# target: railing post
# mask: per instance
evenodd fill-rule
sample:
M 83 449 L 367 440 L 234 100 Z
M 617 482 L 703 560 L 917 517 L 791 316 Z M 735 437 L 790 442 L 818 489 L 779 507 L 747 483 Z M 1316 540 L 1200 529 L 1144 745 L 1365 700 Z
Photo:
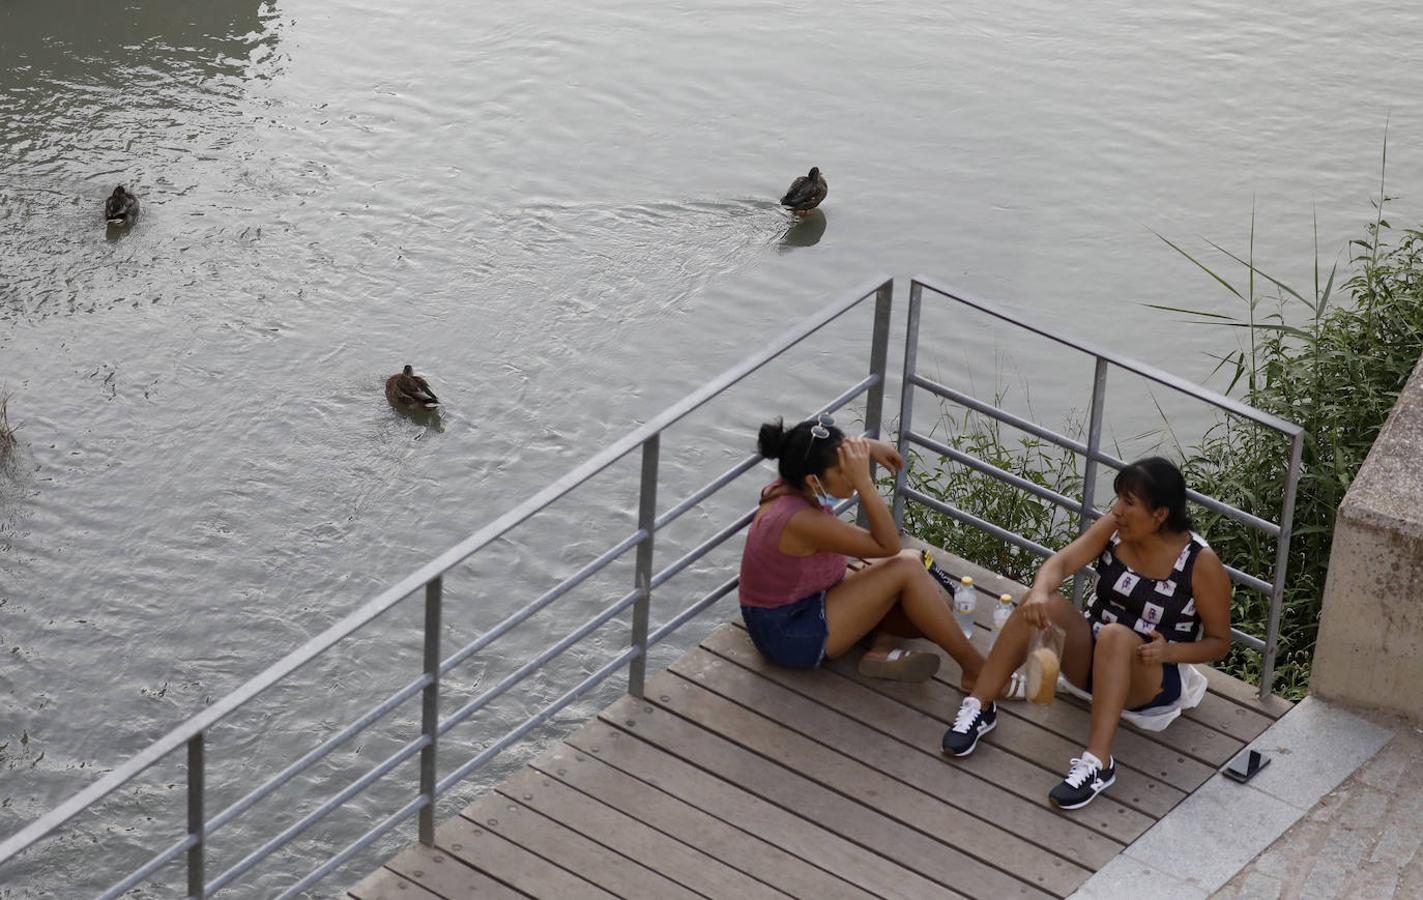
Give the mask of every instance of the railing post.
M 1097 456 L 1099 452 L 1107 374 L 1107 359 L 1095 356 L 1094 379 L 1089 414 L 1089 424 L 1087 446 L 1087 457 L 1084 464 L 1082 507 L 1079 517 L 1078 536 L 1086 532 L 1093 522 L 1097 468 Z M 1074 573 L 1072 598 L 1075 606 L 1082 608 L 1088 578 L 1082 572 Z
M 656 500 L 660 447 L 660 433 L 655 433 L 644 441 L 642 449 L 641 481 L 638 528 L 646 534 L 638 546 L 636 557 L 635 586 L 640 594 L 633 607 L 631 644 L 642 652 L 631 661 L 629 671 L 628 694 L 642 699 L 646 672 L 647 645 L 656 507 Z
M 887 372 L 888 346 L 891 321 L 893 281 L 889 280 L 876 290 L 876 297 L 869 372 L 871 376 L 878 376 L 877 382 L 869 388 L 866 398 L 865 417 L 865 427 L 871 438 L 881 437 L 883 414 L 883 402 Z M 858 508 L 857 519 L 860 526 L 868 528 L 868 515 L 862 503 Z M 875 461 L 870 461 L 870 476 L 873 481 L 876 469 Z
M 1269 697 L 1273 690 L 1273 679 L 1279 633 L 1282 598 L 1286 573 L 1298 479 L 1301 471 L 1303 431 L 1296 433 L 1293 439 L 1284 501 L 1281 516 L 1270 608 L 1261 667 L 1259 697 L 1263 700 Z
M 205 850 L 204 835 L 205 816 L 204 812 L 205 788 L 204 732 L 200 732 L 187 742 L 188 808 L 188 834 L 196 837 L 196 843 L 187 851 L 187 896 L 199 900 L 206 897 L 205 888 L 204 857 Z
M 906 464 L 896 475 L 892 503 L 892 515 L 897 528 L 902 532 L 905 507 L 904 485 L 908 462 L 909 444 L 908 437 L 912 428 L 912 411 L 914 387 L 911 381 L 916 372 L 918 339 L 922 298 L 922 286 L 917 280 L 911 282 L 907 317 L 897 443 L 898 449 Z
M 419 812 L 418 828 L 420 844 L 433 847 L 435 834 L 435 812 L 437 777 L 437 749 L 439 714 L 440 639 L 442 604 L 442 576 L 437 576 L 426 584 L 423 663 L 425 675 L 431 679 L 422 692 L 422 733 L 430 742 L 421 750 L 420 765 L 420 794 L 426 798 L 426 804 Z

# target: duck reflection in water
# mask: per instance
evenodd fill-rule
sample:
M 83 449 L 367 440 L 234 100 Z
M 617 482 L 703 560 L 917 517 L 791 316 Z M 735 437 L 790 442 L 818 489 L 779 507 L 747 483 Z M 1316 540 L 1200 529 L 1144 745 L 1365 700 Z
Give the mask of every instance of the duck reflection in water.
M 419 426 L 423 427 L 428 432 L 442 433 L 446 430 L 443 421 L 441 408 L 437 407 L 433 408 L 417 407 L 401 405 L 393 407 L 400 416 Z M 425 435 L 421 434 L 414 439 L 418 440 Z
M 781 252 L 788 252 L 794 248 L 814 246 L 820 241 L 827 227 L 827 215 L 822 209 L 815 209 L 804 215 L 795 219 L 780 240 L 779 248 Z

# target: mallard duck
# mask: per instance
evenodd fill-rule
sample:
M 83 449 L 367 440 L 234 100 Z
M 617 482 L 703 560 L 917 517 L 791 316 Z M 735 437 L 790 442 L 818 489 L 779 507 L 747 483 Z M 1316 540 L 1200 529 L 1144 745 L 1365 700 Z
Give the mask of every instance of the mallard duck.
M 427 408 L 434 408 L 438 406 L 439 401 L 424 378 L 413 373 L 413 366 L 405 365 L 402 372 L 391 376 L 387 379 L 385 387 L 386 395 L 391 403 L 400 406 L 417 406 Z
M 804 215 L 815 208 L 825 199 L 828 189 L 827 182 L 817 167 L 812 167 L 807 175 L 796 178 L 780 201 L 781 205 L 791 209 L 798 215 Z
M 139 202 L 137 197 L 119 185 L 107 199 L 105 205 L 105 216 L 109 225 L 124 225 L 129 224 L 137 217 L 139 209 Z

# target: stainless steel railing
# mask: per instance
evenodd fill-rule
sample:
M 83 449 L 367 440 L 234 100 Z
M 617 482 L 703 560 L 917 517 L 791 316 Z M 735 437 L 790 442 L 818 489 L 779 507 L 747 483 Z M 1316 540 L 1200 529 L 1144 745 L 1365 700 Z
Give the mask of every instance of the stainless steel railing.
M 1286 487 L 1278 524 L 1189 489 L 1188 499 L 1277 539 L 1275 566 L 1270 581 L 1226 565 L 1233 582 L 1270 595 L 1270 608 L 1265 640 L 1232 628 L 1233 640 L 1262 654 L 1260 698 L 1271 694 L 1278 641 L 1281 600 L 1287 572 L 1288 552 L 1303 443 L 1302 428 L 1159 369 L 1043 327 L 986 302 L 963 297 L 922 278 L 911 279 L 901 397 L 899 447 L 906 456 L 910 444 L 917 445 L 1077 514 L 1079 535 L 1104 513 L 1095 506 L 1095 490 L 1099 463 L 1121 470 L 1127 463 L 1101 450 L 1101 436 L 1109 369 L 1116 367 L 1278 432 L 1292 441 Z M 917 362 L 924 292 L 949 302 L 973 309 L 1091 356 L 1095 362 L 1085 444 L 919 374 Z M 918 388 L 1047 441 L 1084 459 L 1081 498 L 1071 498 L 1022 478 L 913 429 L 913 405 Z M 903 472 L 896 479 L 893 512 L 896 523 L 902 525 L 906 501 L 916 502 L 1044 558 L 1054 550 L 906 485 Z M 1074 576 L 1073 599 L 1080 604 L 1087 579 L 1082 572 Z
M 630 433 L 349 614 L 14 835 L 0 842 L 0 871 L 19 854 L 180 748 L 186 748 L 187 832 L 100 895 L 107 900 L 121 895 L 168 863 L 185 854 L 188 896 L 202 898 L 232 883 L 405 761 L 419 755 L 419 785 L 412 798 L 279 895 L 286 898 L 300 893 L 415 814 L 421 843 L 433 844 L 435 802 L 467 776 L 612 675 L 627 667 L 629 693 L 642 696 L 648 650 L 737 588 L 733 576 L 652 631 L 648 619 L 651 594 L 745 528 L 755 513 L 749 510 L 660 570 L 654 570 L 655 534 L 757 466 L 761 458 L 754 453 L 659 514 L 657 493 L 662 433 L 672 425 L 847 312 L 875 298 L 868 374 L 815 412 L 833 412 L 864 396 L 866 434 L 878 437 L 883 417 L 893 283 L 884 277 L 831 304 Z M 900 449 L 913 442 L 1078 513 L 1081 529 L 1099 514 L 1092 502 L 1096 465 L 1123 466 L 1099 447 L 1108 366 L 1118 366 L 1266 425 L 1294 438 L 1291 472 L 1297 474 L 1302 433 L 1294 426 L 1150 367 L 1045 330 L 996 309 L 915 279 L 911 283 L 901 407 Z M 420 675 L 226 808 L 209 817 L 206 806 L 207 732 L 215 725 L 416 592 L 424 595 L 423 660 Z M 636 449 L 641 451 L 641 482 L 637 528 L 568 577 L 467 644 L 442 658 L 443 575 Z M 927 290 L 1093 355 L 1097 360 L 1087 443 L 1078 442 L 923 377 L 916 368 L 922 295 Z M 221 873 L 209 877 L 205 867 L 207 843 L 219 830 L 416 695 L 421 694 L 421 734 Z M 914 389 L 922 389 L 991 416 L 1086 457 L 1083 497 L 1069 498 L 1027 482 L 911 429 Z M 626 594 L 446 717 L 440 715 L 441 680 L 457 667 L 636 547 L 634 582 Z M 445 776 L 439 777 L 440 738 L 607 622 L 631 609 L 632 625 L 629 647 Z M 1198 494 L 1191 498 L 1281 539 L 1273 583 L 1232 569 L 1237 582 L 1273 593 L 1269 630 L 1265 642 L 1237 632 L 1236 639 L 1265 653 L 1261 695 L 1269 692 L 1296 478 L 1293 473 L 1279 525 Z M 906 501 L 918 502 L 1044 556 L 1052 550 L 907 487 L 900 477 L 896 482 L 893 511 L 900 522 Z

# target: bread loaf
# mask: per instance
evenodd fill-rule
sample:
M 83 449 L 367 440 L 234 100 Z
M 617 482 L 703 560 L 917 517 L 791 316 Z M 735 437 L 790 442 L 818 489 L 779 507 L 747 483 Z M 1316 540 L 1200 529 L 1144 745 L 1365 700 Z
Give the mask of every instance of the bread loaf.
M 1050 648 L 1040 647 L 1030 652 L 1026 665 L 1026 689 L 1027 699 L 1038 704 L 1047 704 L 1055 699 L 1056 685 L 1060 667 L 1059 658 Z

